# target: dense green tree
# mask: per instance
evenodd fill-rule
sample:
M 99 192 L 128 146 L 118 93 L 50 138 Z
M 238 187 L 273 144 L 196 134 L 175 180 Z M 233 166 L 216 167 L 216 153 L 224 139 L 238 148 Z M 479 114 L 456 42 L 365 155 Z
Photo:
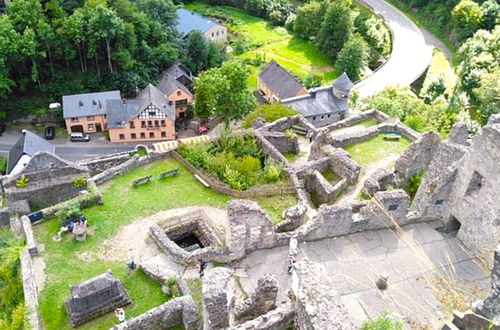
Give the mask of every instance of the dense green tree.
M 317 43 L 321 51 L 334 62 L 338 57 L 339 53 L 345 42 L 351 38 L 353 30 L 353 19 L 350 0 L 341 0 L 339 1 L 331 2 L 329 5 L 317 36 Z
M 486 124 L 490 116 L 494 114 L 500 113 L 500 67 L 498 67 L 491 72 L 485 74 L 481 77 L 480 86 L 473 91 L 476 96 L 477 102 L 477 111 L 479 112 L 483 124 Z
M 493 29 L 495 25 L 500 23 L 500 5 L 497 0 L 487 0 L 481 4 L 481 9 L 483 13 L 483 20 L 482 27 L 485 29 L 489 30 Z
M 230 120 L 243 118 L 246 114 L 255 109 L 256 103 L 255 98 L 251 91 L 248 89 L 247 82 L 250 72 L 247 66 L 238 60 L 234 59 L 223 63 L 220 68 L 213 68 L 202 73 L 195 81 L 195 95 L 196 101 L 194 111 L 197 116 L 206 118 L 213 114 L 223 120 L 227 128 Z
M 367 43 L 358 33 L 345 43 L 340 53 L 335 65 L 338 72 L 346 72 L 352 81 L 358 81 L 361 77 L 361 70 L 367 65 L 368 61 L 369 49 Z
M 463 40 L 470 36 L 479 29 L 483 20 L 483 12 L 480 6 L 475 2 L 471 0 L 462 0 L 452 9 L 452 16 L 458 28 L 459 39 Z
M 320 22 L 322 22 L 325 14 L 325 10 L 328 3 L 324 2 L 313 1 L 305 4 L 301 6 L 297 9 L 296 16 L 293 26 L 293 31 L 299 36 L 306 39 L 310 39 L 315 38 L 318 33 L 320 26 Z
M 186 64 L 191 71 L 196 74 L 203 70 L 207 67 L 207 62 L 209 51 L 209 46 L 208 41 L 201 32 L 196 30 L 190 33 L 187 38 L 186 44 L 185 51 L 187 58 Z
M 374 17 L 368 14 L 360 13 L 356 18 L 354 23 L 356 31 L 360 33 L 367 42 L 372 47 L 379 53 L 383 56 L 387 56 L 390 51 L 390 44 L 391 38 L 390 33 L 388 29 L 385 24 L 381 20 Z
M 304 87 L 308 89 L 317 87 L 321 85 L 322 81 L 321 77 L 318 75 L 313 74 L 309 74 L 306 77 L 305 81 L 304 79 Z

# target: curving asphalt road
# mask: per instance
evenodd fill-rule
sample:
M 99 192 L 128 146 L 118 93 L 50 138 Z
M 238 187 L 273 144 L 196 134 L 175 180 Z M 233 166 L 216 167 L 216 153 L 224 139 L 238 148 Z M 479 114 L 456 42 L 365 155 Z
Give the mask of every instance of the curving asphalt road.
M 396 8 L 382 0 L 356 0 L 361 4 L 367 7 L 381 17 L 386 23 L 390 29 L 393 37 L 393 47 L 391 55 L 385 64 L 371 75 L 354 86 L 354 90 L 358 91 L 361 97 L 367 97 L 380 91 L 387 86 L 394 85 L 399 85 L 404 86 L 413 83 L 427 68 L 431 60 L 433 47 L 431 43 L 427 41 L 422 32 L 412 21 Z

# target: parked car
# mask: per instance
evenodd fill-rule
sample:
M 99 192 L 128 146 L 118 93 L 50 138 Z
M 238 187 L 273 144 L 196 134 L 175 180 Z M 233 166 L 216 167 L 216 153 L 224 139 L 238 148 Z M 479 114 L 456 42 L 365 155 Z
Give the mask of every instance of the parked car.
M 86 142 L 90 141 L 90 136 L 87 134 L 81 132 L 77 132 L 75 133 L 71 133 L 70 140 L 70 141 L 75 142 Z
M 54 139 L 55 135 L 55 127 L 50 126 L 45 128 L 45 139 L 50 140 Z

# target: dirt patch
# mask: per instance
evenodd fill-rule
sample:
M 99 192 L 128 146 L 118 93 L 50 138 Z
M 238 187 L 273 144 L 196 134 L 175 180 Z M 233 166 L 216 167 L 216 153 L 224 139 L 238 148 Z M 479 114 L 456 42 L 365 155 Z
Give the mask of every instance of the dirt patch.
M 44 271 L 46 264 L 42 256 L 37 256 L 33 258 L 33 269 L 35 285 L 37 289 L 37 292 L 41 292 L 43 290 L 46 278 Z
M 113 237 L 103 241 L 100 245 L 97 251 L 87 251 L 77 254 L 78 259 L 89 262 L 96 260 L 121 261 L 125 261 L 132 258 L 137 263 L 157 255 L 161 252 L 157 245 L 149 235 L 149 227 L 154 224 L 173 216 L 179 215 L 195 209 L 203 209 L 210 219 L 217 223 L 220 227 L 227 220 L 226 210 L 213 207 L 201 206 L 194 206 L 163 211 L 150 216 L 138 219 L 132 223 L 122 227 L 118 231 Z

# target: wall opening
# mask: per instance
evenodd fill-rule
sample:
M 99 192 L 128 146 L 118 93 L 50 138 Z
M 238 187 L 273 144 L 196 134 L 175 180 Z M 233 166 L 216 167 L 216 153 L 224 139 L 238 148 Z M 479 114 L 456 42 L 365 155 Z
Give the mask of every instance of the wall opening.
M 180 247 L 186 250 L 187 251 L 191 251 L 202 248 L 204 247 L 202 243 L 198 237 L 193 233 L 188 232 L 174 240 L 175 243 Z
M 483 177 L 480 173 L 479 173 L 476 171 L 475 170 L 472 176 L 467 189 L 465 195 L 468 196 L 480 190 L 482 186 L 483 182 L 482 183 Z

